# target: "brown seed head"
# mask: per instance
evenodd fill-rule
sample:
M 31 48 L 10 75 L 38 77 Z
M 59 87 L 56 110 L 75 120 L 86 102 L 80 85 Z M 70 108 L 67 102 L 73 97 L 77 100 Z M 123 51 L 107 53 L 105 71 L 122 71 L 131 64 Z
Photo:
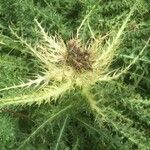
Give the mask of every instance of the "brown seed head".
M 83 70 L 92 70 L 92 68 L 90 60 L 90 53 L 87 51 L 82 47 L 81 46 L 78 40 L 72 39 L 69 42 L 68 40 L 67 46 L 68 50 L 67 59 L 67 64 L 71 66 L 77 71 L 81 72 Z

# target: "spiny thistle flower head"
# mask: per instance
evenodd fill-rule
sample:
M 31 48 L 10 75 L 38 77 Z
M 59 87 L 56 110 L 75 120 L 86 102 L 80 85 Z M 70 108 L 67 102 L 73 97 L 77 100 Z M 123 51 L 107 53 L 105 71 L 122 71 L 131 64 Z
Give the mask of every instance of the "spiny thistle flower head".
M 107 73 L 109 66 L 111 63 L 114 56 L 116 47 L 110 50 L 111 49 L 107 49 L 106 50 L 107 46 L 103 44 L 103 42 L 107 36 L 103 37 L 100 37 L 92 39 L 87 43 L 82 43 L 79 37 L 77 36 L 65 42 L 60 37 L 56 36 L 54 37 L 50 35 L 46 34 L 44 30 L 40 24 L 37 20 L 35 20 L 40 30 L 41 38 L 41 39 L 35 47 L 34 49 L 26 43 L 25 43 L 32 51 L 36 57 L 40 60 L 43 65 L 43 69 L 44 67 L 46 72 L 44 72 L 44 73 L 48 79 L 48 80 L 52 80 L 61 82 L 70 80 L 72 83 L 72 85 L 82 86 L 86 84 L 93 84 L 99 80 L 106 80 L 103 78 L 107 78 Z

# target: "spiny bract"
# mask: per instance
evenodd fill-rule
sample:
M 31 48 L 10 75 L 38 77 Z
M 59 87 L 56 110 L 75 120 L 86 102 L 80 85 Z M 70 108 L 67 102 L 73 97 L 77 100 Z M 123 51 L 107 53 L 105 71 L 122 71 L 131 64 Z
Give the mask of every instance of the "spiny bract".
M 29 49 L 31 54 L 38 59 L 40 66 L 42 70 L 40 74 L 36 75 L 34 80 L 29 80 L 28 82 L 20 84 L 21 85 L 16 85 L 2 89 L 0 91 L 18 88 L 28 87 L 33 86 L 37 89 L 29 95 L 22 95 L 17 97 L 0 100 L 0 106 L 15 104 L 31 104 L 35 102 L 41 104 L 43 101 L 48 102 L 52 99 L 56 99 L 67 91 L 72 89 L 78 86 L 84 88 L 88 88 L 93 85 L 97 82 L 102 81 L 107 81 L 118 78 L 121 74 L 125 73 L 128 68 L 135 62 L 137 58 L 135 58 L 131 64 L 127 67 L 123 70 L 119 71 L 120 70 L 114 70 L 110 71 L 109 68 L 111 64 L 116 53 L 116 49 L 118 48 L 120 41 L 121 36 L 128 21 L 130 17 L 134 10 L 134 7 L 130 12 L 117 33 L 113 33 L 113 38 L 110 34 L 103 37 L 100 36 L 95 39 L 94 35 L 89 26 L 89 28 L 93 37 L 88 43 L 82 43 L 79 37 L 80 35 L 80 31 L 82 27 L 85 23 L 90 13 L 86 16 L 77 30 L 77 34 L 75 38 L 70 40 L 66 44 L 61 37 L 57 36 L 52 36 L 45 32 L 40 23 L 35 19 L 35 21 L 39 29 L 39 34 L 41 35 L 41 39 L 37 43 L 33 44 L 27 42 L 24 38 L 19 36 L 11 29 L 12 33 L 16 36 L 20 43 L 22 43 L 25 47 Z M 109 37 L 107 36 L 110 36 L 110 39 L 105 39 Z M 143 53 L 144 47 L 143 50 L 139 53 Z

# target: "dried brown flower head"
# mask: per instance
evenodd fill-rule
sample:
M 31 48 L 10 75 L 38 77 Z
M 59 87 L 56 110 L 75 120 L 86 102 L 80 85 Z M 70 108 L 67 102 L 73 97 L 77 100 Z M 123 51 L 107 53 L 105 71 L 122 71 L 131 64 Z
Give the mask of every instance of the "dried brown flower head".
M 67 46 L 68 51 L 67 56 L 67 61 L 66 61 L 68 65 L 72 66 L 75 70 L 81 72 L 83 70 L 92 70 L 92 64 L 91 66 L 92 62 L 90 60 L 90 52 L 89 52 L 82 46 L 80 44 L 79 40 L 73 39 L 72 39 L 68 41 Z

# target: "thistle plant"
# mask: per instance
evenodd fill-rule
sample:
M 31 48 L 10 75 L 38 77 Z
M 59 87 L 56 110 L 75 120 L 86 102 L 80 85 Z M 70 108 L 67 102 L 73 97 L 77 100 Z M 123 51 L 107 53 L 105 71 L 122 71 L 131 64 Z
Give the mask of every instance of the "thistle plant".
M 134 9 L 132 9 L 123 23 L 121 27 L 117 33 L 112 34 L 116 35 L 107 40 L 105 44 L 103 44 L 108 35 L 103 37 L 99 36 L 96 39 L 95 37 L 88 41 L 86 44 L 82 43 L 79 37 L 80 35 L 80 30 L 84 24 L 89 15 L 86 16 L 77 30 L 77 34 L 75 38 L 73 38 L 65 43 L 61 37 L 56 35 L 57 36 L 48 35 L 44 30 L 39 22 L 35 18 L 35 21 L 39 29 L 40 39 L 37 43 L 32 44 L 27 42 L 24 38 L 19 36 L 11 29 L 12 33 L 19 41 L 22 44 L 28 49 L 32 56 L 38 59 L 38 63 L 41 69 L 40 73 L 34 76 L 32 80 L 28 79 L 28 82 L 24 82 L 21 84 L 8 87 L 1 89 L 0 91 L 8 90 L 18 88 L 25 88 L 33 86 L 36 90 L 30 95 L 22 95 L 13 99 L 9 99 L 1 100 L 1 106 L 9 105 L 14 104 L 32 104 L 35 102 L 41 104 L 43 101 L 48 102 L 52 99 L 56 99 L 63 94 L 69 90 L 79 87 L 84 90 L 85 88 L 89 89 L 93 85 L 98 82 L 103 81 L 109 81 L 117 78 L 128 70 L 132 64 L 136 61 L 140 54 L 136 57 L 130 65 L 124 69 L 120 70 L 109 70 L 117 49 L 120 43 L 120 39 L 122 34 L 131 15 Z M 143 54 L 145 47 L 139 52 Z M 92 31 L 90 30 L 92 35 L 94 35 Z
M 35 20 L 38 30 L 35 31 L 41 36 L 36 43 L 32 43 L 26 40 L 23 36 L 19 36 L 12 28 L 11 30 L 12 34 L 17 38 L 19 43 L 20 43 L 26 48 L 28 53 L 37 60 L 39 67 L 39 73 L 33 76 L 32 79 L 28 79 L 27 82 L 22 82 L 21 84 L 3 88 L 0 91 L 16 89 L 17 88 L 32 89 L 31 92 L 12 97 L 2 98 L 0 100 L 0 107 L 4 107 L 12 105 L 29 105 L 36 104 L 40 105 L 43 103 L 49 103 L 52 101 L 56 101 L 66 93 L 73 91 L 78 88 L 87 101 L 87 103 L 91 109 L 94 116 L 100 127 L 107 123 L 116 131 L 124 137 L 133 143 L 137 144 L 142 150 L 147 149 L 147 145 L 145 144 L 147 140 L 142 132 L 132 126 L 133 122 L 130 118 L 126 118 L 121 112 L 117 111 L 110 106 L 104 107 L 103 104 L 103 99 L 97 101 L 96 94 L 91 91 L 98 84 L 104 82 L 110 82 L 118 79 L 122 75 L 126 73 L 130 68 L 138 59 L 141 56 L 149 42 L 149 39 L 143 48 L 140 52 L 132 61 L 129 65 L 121 69 L 110 69 L 113 62 L 122 39 L 123 34 L 129 20 L 135 8 L 135 5 L 129 13 L 122 24 L 122 25 L 117 32 L 111 32 L 107 35 L 103 36 L 95 36 L 89 24 L 88 25 L 90 31 L 92 36 L 88 42 L 84 43 L 80 37 L 82 33 L 81 30 L 85 23 L 87 23 L 88 18 L 91 12 L 86 16 L 77 30 L 76 34 L 71 40 L 65 41 L 58 35 L 53 36 L 46 32 L 36 18 Z M 124 105 L 134 104 L 138 103 L 142 105 L 149 104 L 149 102 L 147 101 L 136 100 L 132 100 L 124 101 Z M 36 134 L 45 124 L 51 120 L 51 118 L 49 118 L 27 139 L 23 143 L 19 149 L 28 142 L 30 138 Z M 63 125 L 62 130 L 63 132 L 66 122 L 67 116 Z M 6 44 L 1 41 L 0 43 L 1 45 Z M 59 136 L 58 141 L 59 143 L 60 138 Z M 56 150 L 58 146 L 58 142 L 56 148 Z M 61 131 L 60 135 L 63 133 Z

